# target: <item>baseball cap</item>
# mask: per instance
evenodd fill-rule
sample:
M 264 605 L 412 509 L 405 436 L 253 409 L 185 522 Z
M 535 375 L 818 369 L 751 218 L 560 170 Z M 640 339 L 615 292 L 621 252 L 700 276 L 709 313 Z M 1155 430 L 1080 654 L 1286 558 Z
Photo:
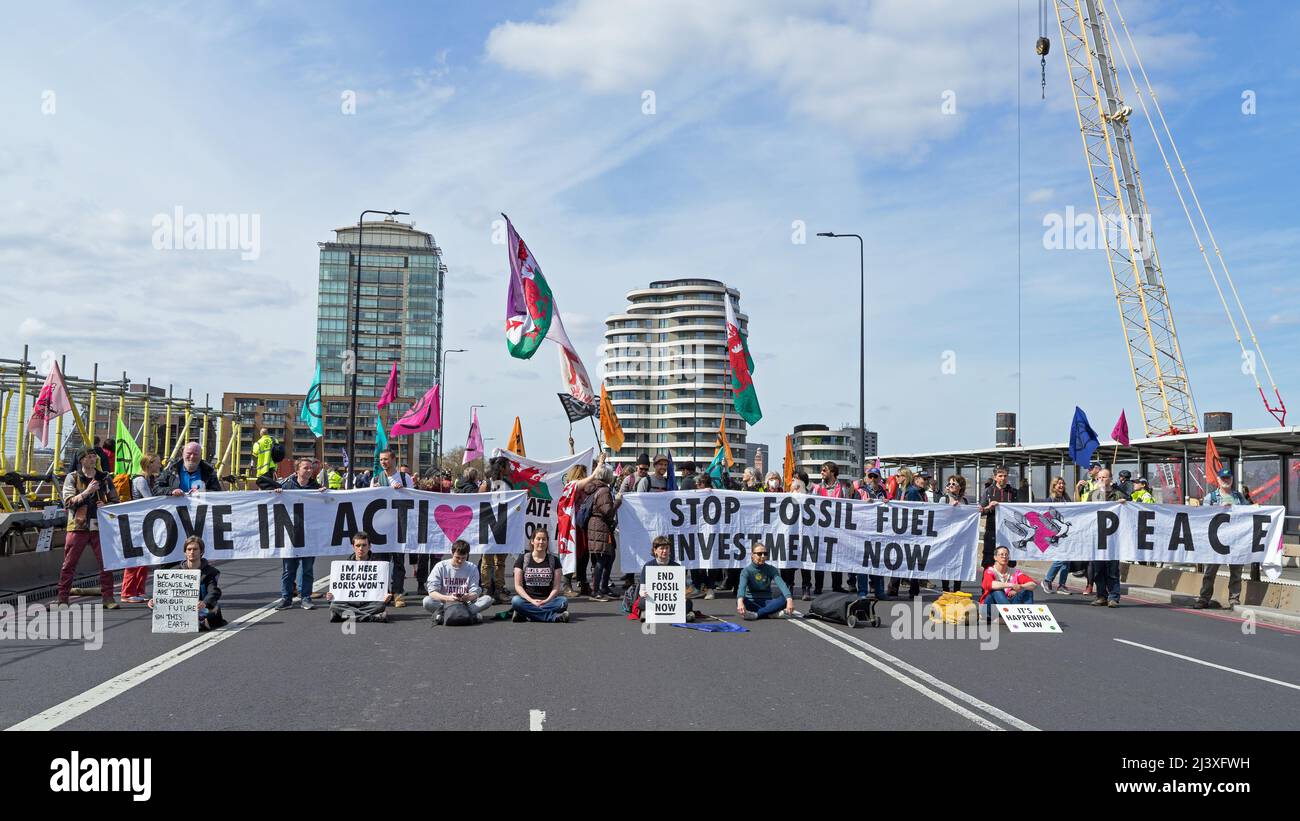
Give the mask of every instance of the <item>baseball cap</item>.
M 660 462 L 667 463 L 669 462 L 669 458 L 667 454 L 660 453 L 655 455 L 654 460 L 654 464 L 659 464 Z
M 877 478 L 882 477 L 878 469 L 873 468 L 868 471 L 866 475 L 869 477 L 873 476 Z
M 1232 469 L 1225 467 L 1218 471 L 1217 476 L 1220 478 L 1231 478 L 1233 475 Z
M 926 470 L 921 470 L 915 475 L 922 478 L 927 478 L 925 479 L 931 478 L 930 472 Z

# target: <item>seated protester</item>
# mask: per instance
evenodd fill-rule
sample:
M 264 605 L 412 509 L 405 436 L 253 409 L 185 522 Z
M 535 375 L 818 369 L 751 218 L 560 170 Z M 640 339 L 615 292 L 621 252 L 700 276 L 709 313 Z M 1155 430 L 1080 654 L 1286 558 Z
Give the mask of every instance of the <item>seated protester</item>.
M 549 553 L 549 535 L 543 527 L 535 531 L 530 544 L 530 551 L 520 555 L 514 566 L 514 585 L 517 592 L 512 601 L 512 621 L 568 622 L 567 600 L 560 594 L 562 583 L 562 564 L 559 558 Z
M 994 563 L 986 569 L 983 576 L 980 603 L 1001 604 L 1033 604 L 1033 590 L 1036 586 L 1034 580 L 1018 568 L 1009 566 L 1010 549 L 999 545 L 994 551 Z
M 357 602 L 334 601 L 332 592 L 325 597 L 330 601 L 330 622 L 341 622 L 347 619 L 354 619 L 359 622 L 387 622 L 386 605 L 393 600 L 393 593 L 387 593 L 382 601 Z M 371 553 L 370 536 L 363 530 L 352 535 L 353 556 L 349 560 L 361 562 L 383 561 Z
M 474 615 L 474 623 L 482 623 L 481 612 L 492 606 L 494 601 L 492 596 L 484 594 L 480 582 L 480 573 L 477 564 L 467 561 L 471 546 L 464 540 L 457 540 L 452 545 L 450 558 L 444 560 L 435 565 L 427 581 L 428 594 L 423 601 L 424 608 L 432 614 L 432 622 L 434 626 L 442 623 L 443 611 L 448 604 L 465 603 Z
M 774 614 L 786 619 L 794 612 L 793 599 L 789 588 L 772 567 L 766 564 L 768 549 L 762 541 L 755 539 L 751 547 L 751 563 L 740 572 L 737 594 L 737 612 L 746 620 L 766 618 Z M 779 595 L 773 595 L 772 585 L 778 587 Z
M 646 586 L 647 570 L 652 567 L 659 566 L 680 566 L 680 562 L 669 559 L 671 551 L 671 540 L 665 536 L 656 536 L 651 543 L 653 559 L 642 568 L 639 577 L 639 602 L 637 610 L 641 621 L 645 621 L 647 587 Z M 695 621 L 695 615 L 690 597 L 685 597 L 686 621 L 691 622 Z
M 189 536 L 183 544 L 185 559 L 170 569 L 179 570 L 196 570 L 200 571 L 199 586 L 198 619 L 200 632 L 224 626 L 227 622 L 223 617 L 218 603 L 222 594 L 218 583 L 220 571 L 204 559 L 205 543 L 199 536 Z M 155 604 L 154 599 L 150 598 L 147 603 L 149 608 L 153 608 Z

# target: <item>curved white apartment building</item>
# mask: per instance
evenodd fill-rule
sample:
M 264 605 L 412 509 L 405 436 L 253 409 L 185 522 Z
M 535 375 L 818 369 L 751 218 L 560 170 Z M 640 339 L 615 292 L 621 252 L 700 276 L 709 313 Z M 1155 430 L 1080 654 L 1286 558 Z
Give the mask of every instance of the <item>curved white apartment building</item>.
M 606 384 L 626 437 L 623 448 L 611 458 L 613 463 L 634 464 L 639 453 L 669 452 L 677 465 L 690 461 L 705 465 L 714 457 L 717 432 L 723 412 L 735 464 L 732 472 L 749 463 L 746 447 L 746 422 L 734 411 L 726 365 L 725 299 L 731 299 L 742 331 L 747 333 L 748 316 L 739 309 L 739 292 L 714 279 L 690 278 L 652 282 L 648 288 L 629 291 L 626 311 L 608 317 L 603 363 Z

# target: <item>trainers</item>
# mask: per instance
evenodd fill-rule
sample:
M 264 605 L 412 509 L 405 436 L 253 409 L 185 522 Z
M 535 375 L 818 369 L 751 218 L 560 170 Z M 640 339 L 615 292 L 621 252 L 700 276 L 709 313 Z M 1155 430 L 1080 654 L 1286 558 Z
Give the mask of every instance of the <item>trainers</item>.
M 396 608 L 402 608 L 406 607 L 403 595 L 399 593 L 394 596 L 394 600 L 392 606 Z M 308 607 L 303 609 L 309 609 Z
M 522 623 L 528 621 L 525 615 L 521 612 L 517 610 L 513 610 L 511 618 L 513 623 Z
M 810 601 L 812 597 L 811 593 L 805 589 L 802 594 L 801 600 L 806 601 Z
M 1051 593 L 1055 592 L 1053 584 L 1051 581 L 1044 581 L 1043 588 L 1047 593 Z
M 103 605 L 104 609 L 109 610 L 114 610 L 119 609 L 120 605 L 114 600 L 109 600 L 104 601 Z
M 1193 606 L 1194 609 L 1204 609 L 1208 608 L 1209 604 L 1206 600 L 1198 599 L 1194 601 Z
M 590 601 L 595 602 L 608 602 L 610 599 L 602 594 L 598 593 L 593 593 L 588 597 Z
M 1107 600 L 1104 598 L 1095 598 L 1090 604 L 1093 606 L 1105 606 Z
M 1067 596 L 1072 595 L 1072 591 L 1069 590 L 1068 587 L 1063 584 L 1057 586 L 1056 593 Z
M 686 615 L 686 620 L 689 624 L 696 620 L 696 615 L 694 611 L 688 611 Z
M 303 610 L 314 610 L 314 605 L 309 597 L 302 597 L 300 605 Z
M 707 600 L 714 600 L 716 597 L 715 590 L 710 589 L 705 592 L 704 599 Z
M 147 603 L 148 600 L 144 597 L 140 596 L 127 596 L 122 599 L 123 602 L 133 604 L 140 604 Z
M 743 620 L 757 620 L 758 616 L 756 612 L 746 610 L 743 616 Z
M 568 611 L 564 610 L 557 614 L 554 620 L 555 622 L 564 623 L 569 623 L 570 619 L 570 615 Z
M 695 587 L 689 584 L 685 589 L 684 594 L 686 598 L 694 598 L 700 595 L 700 591 Z
M 380 613 L 372 617 L 372 621 L 380 623 L 387 623 L 388 617 L 386 613 Z
M 1118 608 L 1119 604 L 1118 600 L 1112 599 L 1107 600 L 1107 606 L 1113 608 Z
M 778 619 L 784 619 L 791 618 L 791 614 L 784 610 L 780 610 L 782 611 L 778 611 L 777 616 Z
M 431 626 L 434 627 L 441 625 L 442 621 L 442 612 L 440 611 L 433 614 L 431 618 Z
M 498 590 L 493 597 L 494 603 L 500 605 L 510 603 L 510 598 L 504 593 Z
M 288 599 L 284 599 L 282 598 L 275 603 L 274 610 L 284 610 L 288 609 L 292 606 L 292 602 Z
M 1083 595 L 1092 595 L 1094 591 L 1092 584 L 1087 584 L 1084 589 Z

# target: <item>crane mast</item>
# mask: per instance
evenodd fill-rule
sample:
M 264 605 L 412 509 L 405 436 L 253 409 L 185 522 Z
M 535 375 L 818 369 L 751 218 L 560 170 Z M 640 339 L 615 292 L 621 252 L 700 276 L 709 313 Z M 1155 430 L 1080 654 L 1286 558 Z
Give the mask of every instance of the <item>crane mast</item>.
M 1124 104 L 1107 35 L 1103 0 L 1054 0 L 1065 59 L 1100 222 L 1097 230 L 1103 240 L 1146 436 L 1196 432 L 1197 416 L 1179 344 L 1128 124 L 1132 109 Z

